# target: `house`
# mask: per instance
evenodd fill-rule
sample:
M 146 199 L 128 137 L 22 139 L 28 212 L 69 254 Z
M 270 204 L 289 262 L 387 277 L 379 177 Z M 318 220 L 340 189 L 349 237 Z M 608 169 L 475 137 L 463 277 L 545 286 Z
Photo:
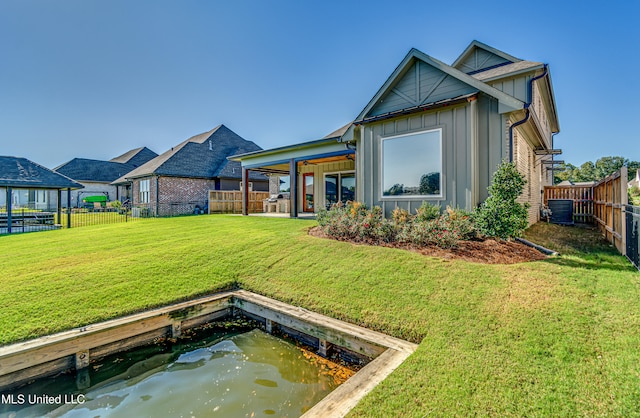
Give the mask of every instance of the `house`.
M 17 209 L 29 209 L 43 211 L 55 210 L 56 206 L 53 203 L 52 195 L 61 193 L 62 188 L 68 191 L 82 188 L 82 185 L 58 173 L 24 158 L 5 156 L 0 156 L 0 207 L 4 208 L 7 213 Z
M 131 184 L 133 205 L 147 210 L 157 216 L 199 212 L 208 205 L 208 190 L 240 190 L 242 186 L 241 167 L 239 163 L 227 160 L 227 156 L 261 150 L 255 143 L 244 139 L 222 124 L 209 131 L 195 136 L 188 139 L 116 180 L 111 184 L 118 185 Z M 247 178 L 248 190 L 261 191 L 268 191 L 269 179 L 263 174 L 256 172 Z
M 569 186 L 588 187 L 593 186 L 597 183 L 596 181 L 578 182 L 574 182 L 569 180 L 565 180 L 555 185 L 558 186 Z
M 636 170 L 636 175 L 634 179 L 630 181 L 629 180 L 628 187 L 630 188 L 635 187 L 639 188 L 640 186 L 640 169 Z
M 54 171 L 73 179 L 84 186 L 84 189 L 73 192 L 71 196 L 71 207 L 78 207 L 82 206 L 84 198 L 91 196 L 106 196 L 108 201 L 120 200 L 124 201 L 130 199 L 130 189 L 126 185 L 114 186 L 112 182 L 159 155 L 146 147 L 141 147 L 129 151 L 108 161 L 79 158 L 75 158 L 55 168 Z M 62 201 L 64 205 L 68 199 L 63 192 Z
M 527 181 L 521 200 L 531 203 L 529 222 L 538 221 L 544 185 L 552 184 L 551 172 L 547 168 L 561 151 L 553 148 L 553 134 L 559 132 L 559 122 L 548 64 L 523 60 L 474 40 L 450 66 L 416 49 L 411 49 L 385 82 L 351 123 L 320 139 L 278 148 L 231 156 L 231 160 L 241 162 L 245 177 L 255 170 L 289 178 L 291 185 L 290 216 L 295 217 L 304 212 L 315 212 L 339 200 L 355 199 L 369 206 L 381 206 L 388 217 L 396 206 L 413 212 L 425 201 L 435 205 L 473 209 L 486 199 L 492 176 L 502 160 L 514 161 Z

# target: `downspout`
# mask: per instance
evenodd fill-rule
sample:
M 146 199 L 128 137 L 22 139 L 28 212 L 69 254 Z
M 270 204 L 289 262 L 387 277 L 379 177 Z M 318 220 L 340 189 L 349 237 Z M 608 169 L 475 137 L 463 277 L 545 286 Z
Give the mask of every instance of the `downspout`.
M 544 65 L 542 74 L 538 76 L 534 77 L 529 81 L 528 88 L 528 102 L 526 102 L 524 106 L 525 114 L 524 118 L 512 124 L 509 128 L 509 162 L 513 162 L 513 130 L 514 128 L 527 122 L 529 118 L 530 114 L 529 108 L 532 102 L 533 87 L 533 83 L 537 80 L 544 77 L 548 74 L 548 68 L 547 64 L 542 64 Z
M 155 187 L 156 197 L 155 201 L 156 201 L 155 213 L 155 217 L 158 217 L 159 215 L 159 205 L 160 201 L 159 196 L 159 177 L 160 176 L 156 175 L 156 183 Z
M 6 204 L 7 216 L 7 233 L 10 234 L 12 233 L 12 210 L 13 212 L 12 205 L 12 198 L 13 194 L 11 186 L 7 186 L 6 193 L 6 198 L 7 206 Z

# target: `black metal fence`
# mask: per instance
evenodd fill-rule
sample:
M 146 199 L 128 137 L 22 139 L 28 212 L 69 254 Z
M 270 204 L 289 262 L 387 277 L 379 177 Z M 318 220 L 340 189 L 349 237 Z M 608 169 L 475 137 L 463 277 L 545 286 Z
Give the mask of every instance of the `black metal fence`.
M 639 258 L 640 248 L 639 236 L 640 220 L 640 207 L 636 206 L 626 205 L 626 256 L 640 271 L 640 262 Z
M 116 207 L 109 205 L 102 206 L 97 204 L 92 207 L 76 208 L 61 208 L 59 213 L 57 209 L 49 210 L 37 210 L 24 208 L 11 210 L 8 214 L 5 208 L 0 207 L 0 235 L 7 234 L 48 230 L 64 228 L 75 228 L 84 226 L 106 224 L 129 222 L 144 218 L 182 216 L 204 214 L 208 213 L 207 205 L 200 202 L 174 202 L 170 203 L 139 205 L 131 206 L 127 204 L 120 205 Z
M 63 228 L 73 228 L 92 225 L 128 222 L 138 219 L 131 216 L 131 208 L 124 206 L 116 208 L 115 207 L 77 208 L 61 208 L 59 213 L 57 209 L 42 210 L 23 207 L 25 208 L 12 209 L 10 213 L 6 211 L 6 207 L 0 207 L 0 235 L 60 229 Z
M 63 227 L 69 227 L 73 228 L 85 226 L 129 222 L 137 219 L 131 216 L 131 208 L 123 206 L 121 207 L 106 207 L 84 208 L 63 208 L 60 219 L 58 223 Z
M 49 211 L 25 208 L 15 209 L 7 212 L 6 208 L 0 208 L 0 235 L 5 234 L 32 232 L 56 229 L 61 227 L 56 221 L 57 213 Z
M 131 216 L 137 218 L 162 217 L 169 217 L 189 215 L 196 215 L 208 213 L 208 208 L 206 204 L 202 202 L 197 202 L 177 202 L 154 204 L 146 204 L 134 205 L 131 210 Z

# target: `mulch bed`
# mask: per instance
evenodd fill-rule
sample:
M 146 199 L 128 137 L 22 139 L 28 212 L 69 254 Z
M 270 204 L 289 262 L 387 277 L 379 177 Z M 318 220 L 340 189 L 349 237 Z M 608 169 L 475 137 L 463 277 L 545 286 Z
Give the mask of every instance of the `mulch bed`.
M 387 244 L 377 244 L 382 246 L 412 250 L 427 256 L 438 257 L 444 259 L 455 259 L 486 264 L 512 264 L 546 259 L 546 256 L 537 250 L 521 243 L 513 241 L 507 241 L 489 239 L 482 241 L 461 241 L 457 248 L 445 249 L 434 246 L 421 247 L 417 247 L 399 243 Z M 314 227 L 309 230 L 309 234 L 316 237 L 330 239 L 334 239 L 323 233 L 319 227 Z M 366 245 L 366 243 L 356 243 Z

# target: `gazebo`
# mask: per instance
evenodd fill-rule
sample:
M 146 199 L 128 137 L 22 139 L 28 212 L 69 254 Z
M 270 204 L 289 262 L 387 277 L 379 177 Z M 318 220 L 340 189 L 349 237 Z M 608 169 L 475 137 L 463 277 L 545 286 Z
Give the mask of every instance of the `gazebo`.
M 29 192 L 33 191 L 32 195 L 46 197 L 48 191 L 57 191 L 57 218 L 61 223 L 61 192 L 64 188 L 68 191 L 83 188 L 83 186 L 67 177 L 31 161 L 25 158 L 5 156 L 0 156 L 0 189 L 4 188 L 6 192 L 4 196 L 0 192 L 0 207 L 4 207 L 5 211 L 0 210 L 0 233 L 11 233 L 14 227 L 21 225 L 23 230 L 25 225 L 29 225 L 31 230 L 49 229 L 47 225 L 53 226 L 54 213 L 36 207 L 37 197 L 33 199 L 32 207 L 28 207 L 29 213 L 23 210 L 19 212 L 15 211 L 14 205 L 16 197 L 15 191 L 22 190 L 27 191 L 27 196 L 30 196 Z M 70 214 L 68 214 L 67 223 L 70 227 Z M 46 209 L 50 209 L 47 205 Z

